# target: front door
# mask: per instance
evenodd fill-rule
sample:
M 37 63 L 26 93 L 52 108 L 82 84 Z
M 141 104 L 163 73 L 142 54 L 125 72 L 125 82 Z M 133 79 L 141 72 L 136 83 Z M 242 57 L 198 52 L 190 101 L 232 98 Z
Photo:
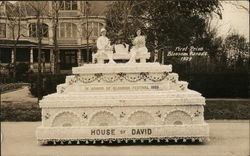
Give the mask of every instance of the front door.
M 70 70 L 73 68 L 71 67 L 76 67 L 77 65 L 77 50 L 60 50 L 60 54 L 61 58 L 60 58 L 61 60 L 60 61 L 61 69 L 64 70 Z

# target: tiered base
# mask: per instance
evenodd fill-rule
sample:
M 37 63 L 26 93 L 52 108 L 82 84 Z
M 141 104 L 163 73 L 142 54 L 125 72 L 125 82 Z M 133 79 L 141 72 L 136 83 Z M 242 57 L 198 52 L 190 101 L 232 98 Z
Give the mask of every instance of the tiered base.
M 153 141 L 162 142 L 167 142 L 173 140 L 176 142 L 181 141 L 185 142 L 187 140 L 204 142 L 209 136 L 209 128 L 204 119 L 204 111 L 205 99 L 200 93 L 187 89 L 188 82 L 178 81 L 178 74 L 171 73 L 171 66 L 161 65 L 157 63 L 136 63 L 134 64 L 101 65 L 95 64 L 73 68 L 73 75 L 67 77 L 65 83 L 57 86 L 57 93 L 46 96 L 41 100 L 39 104 L 42 109 L 42 126 L 37 128 L 36 134 L 38 142 L 45 144 L 49 142 L 58 143 L 93 143 L 131 142 L 144 141 L 149 142 Z

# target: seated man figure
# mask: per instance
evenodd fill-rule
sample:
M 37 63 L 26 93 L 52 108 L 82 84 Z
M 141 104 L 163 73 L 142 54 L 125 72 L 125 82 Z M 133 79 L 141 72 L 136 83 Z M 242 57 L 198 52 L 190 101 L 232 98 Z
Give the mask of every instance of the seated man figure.
M 108 56 L 109 62 L 110 63 L 114 63 L 112 64 L 116 63 L 113 61 L 113 50 L 112 52 L 113 47 L 110 45 L 110 41 L 106 36 L 106 31 L 103 27 L 101 30 L 101 35 L 97 40 L 97 50 L 98 48 L 97 54 L 94 55 L 98 55 L 96 56 L 104 54 Z M 100 63 L 99 61 L 98 63 Z
M 134 46 L 131 48 L 130 52 L 131 56 L 129 62 L 127 63 L 134 63 L 136 62 L 135 58 L 136 60 L 136 55 L 139 54 L 147 53 L 148 51 L 148 50 L 145 45 L 146 43 L 145 38 L 146 37 L 141 35 L 141 31 L 139 28 L 137 31 L 137 36 L 134 38 L 133 43 Z

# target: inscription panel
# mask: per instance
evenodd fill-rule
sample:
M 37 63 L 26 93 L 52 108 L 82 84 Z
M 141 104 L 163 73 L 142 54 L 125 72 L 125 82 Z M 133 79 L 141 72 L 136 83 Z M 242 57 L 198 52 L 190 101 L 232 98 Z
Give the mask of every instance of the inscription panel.
M 82 85 L 83 90 L 88 91 L 132 91 L 149 90 L 161 90 L 161 87 L 158 85 L 139 85 L 131 86 L 127 86 L 123 85 L 125 86 L 87 86 L 83 87 Z

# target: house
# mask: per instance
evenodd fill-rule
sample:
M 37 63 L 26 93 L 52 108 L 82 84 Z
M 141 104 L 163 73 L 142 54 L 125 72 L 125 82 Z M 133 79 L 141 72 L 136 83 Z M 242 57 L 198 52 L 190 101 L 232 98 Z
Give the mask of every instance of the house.
M 57 41 L 58 39 L 60 69 L 63 71 L 71 70 L 72 67 L 79 66 L 83 63 L 91 62 L 93 49 L 97 38 L 100 34 L 100 29 L 105 26 L 105 12 L 109 3 L 112 2 L 104 1 L 60 1 L 59 20 L 57 32 Z M 38 51 L 37 44 L 38 46 L 37 31 L 37 19 L 35 10 L 29 5 L 30 1 L 20 1 L 13 3 L 6 1 L 0 3 L 0 65 L 6 65 L 14 62 L 14 55 L 13 48 L 16 41 L 19 24 L 20 26 L 20 38 L 17 43 L 16 62 L 19 63 L 27 63 L 33 71 L 37 71 L 38 63 Z M 53 72 L 54 59 L 53 50 L 54 46 L 53 33 L 53 18 L 52 13 L 54 9 L 53 1 L 43 1 L 37 2 L 33 1 L 32 3 L 40 3 L 39 6 L 43 6 L 43 9 L 41 13 L 42 31 L 42 60 L 44 71 L 49 72 Z M 17 23 L 20 18 L 20 24 Z

